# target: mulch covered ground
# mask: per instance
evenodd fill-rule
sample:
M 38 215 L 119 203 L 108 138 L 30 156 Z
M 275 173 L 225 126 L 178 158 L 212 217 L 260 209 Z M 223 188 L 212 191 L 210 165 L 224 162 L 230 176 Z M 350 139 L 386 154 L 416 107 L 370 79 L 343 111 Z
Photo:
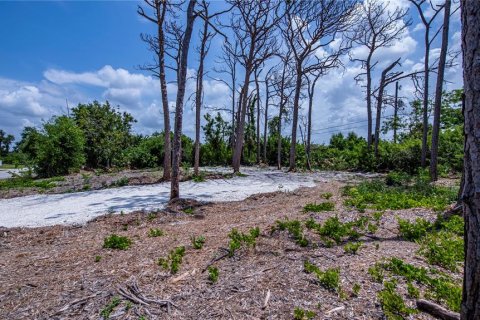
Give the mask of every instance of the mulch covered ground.
M 0 319 L 102 319 L 101 312 L 116 296 L 121 298 L 120 304 L 113 309 L 110 319 L 178 319 L 292 319 L 294 307 L 316 311 L 318 319 L 382 319 L 383 313 L 375 295 L 383 286 L 372 281 L 367 269 L 385 257 L 397 257 L 418 266 L 428 265 L 415 255 L 419 245 L 398 239 L 396 217 L 435 219 L 435 213 L 425 209 L 387 211 L 382 218 L 375 238 L 363 238 L 364 244 L 356 255 L 345 254 L 342 246 L 326 247 L 316 244 L 302 249 L 286 232 L 269 232 L 277 220 L 285 218 L 305 220 L 312 215 L 319 223 L 336 214 L 344 222 L 358 217 L 359 213 L 344 207 L 340 183 L 323 183 L 314 188 L 304 188 L 291 193 L 277 193 L 256 195 L 239 202 L 208 204 L 196 207 L 193 215 L 170 211 L 159 212 L 154 219 L 146 213 L 104 216 L 81 227 L 60 226 L 29 229 L 0 229 Z M 219 270 L 218 283 L 211 284 L 204 269 L 228 247 L 228 235 L 233 227 L 245 232 L 254 227 L 260 227 L 261 233 L 255 249 L 241 249 L 232 257 L 226 257 L 213 263 Z M 320 286 L 313 275 L 303 272 L 303 264 L 308 258 L 323 270 L 332 267 L 340 268 L 341 287 L 346 294 L 342 297 Z M 183 244 L 187 249 L 178 273 L 172 276 L 156 263 L 158 258 L 167 256 L 172 249 Z M 320 196 L 325 192 L 333 193 L 332 201 L 336 202 L 336 211 L 310 214 L 301 212 L 306 203 L 327 201 Z M 104 238 L 113 233 L 133 238 L 133 245 L 126 251 L 102 248 Z M 138 290 L 143 300 L 130 302 L 119 294 L 119 288 L 128 293 Z M 194 250 L 190 237 L 204 235 L 207 241 L 201 250 Z M 148 237 L 149 228 L 158 228 L 164 231 L 164 237 Z M 353 295 L 352 287 L 357 282 L 361 287 L 358 297 Z M 317 235 L 307 233 L 313 244 L 321 243 Z M 431 319 L 426 314 L 416 314 L 414 319 Z M 101 256 L 100 262 L 95 262 L 95 256 Z M 413 306 L 413 300 L 407 300 L 408 305 Z

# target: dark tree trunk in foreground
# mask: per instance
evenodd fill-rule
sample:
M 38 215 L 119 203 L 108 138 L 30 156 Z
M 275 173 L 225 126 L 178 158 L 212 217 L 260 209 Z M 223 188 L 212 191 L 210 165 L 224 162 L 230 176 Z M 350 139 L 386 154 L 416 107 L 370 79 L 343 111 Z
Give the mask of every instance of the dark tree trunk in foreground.
M 448 39 L 450 14 L 451 0 L 446 0 L 445 3 L 444 14 L 444 18 L 441 49 L 439 62 L 434 105 L 434 114 L 431 149 L 430 170 L 430 177 L 431 181 L 438 181 L 438 172 L 437 168 L 438 158 L 439 136 L 440 130 L 440 118 L 442 98 L 444 77 L 448 44 Z
M 465 176 L 463 196 L 465 225 L 465 258 L 463 294 L 461 309 L 461 319 L 466 320 L 480 319 L 480 27 L 480 1 L 472 0 L 461 0 L 462 38 L 465 105 L 465 151 L 464 162 Z
M 179 198 L 180 194 L 179 188 L 181 153 L 182 155 L 181 145 L 182 131 L 183 109 L 183 105 L 185 93 L 186 82 L 187 62 L 190 43 L 195 18 L 194 11 L 196 0 L 190 0 L 188 5 L 185 31 L 182 38 L 182 43 L 180 47 L 180 62 L 178 66 L 178 78 L 177 82 L 178 88 L 177 93 L 175 117 L 175 128 L 173 146 L 173 163 L 172 170 L 171 191 L 170 200 Z

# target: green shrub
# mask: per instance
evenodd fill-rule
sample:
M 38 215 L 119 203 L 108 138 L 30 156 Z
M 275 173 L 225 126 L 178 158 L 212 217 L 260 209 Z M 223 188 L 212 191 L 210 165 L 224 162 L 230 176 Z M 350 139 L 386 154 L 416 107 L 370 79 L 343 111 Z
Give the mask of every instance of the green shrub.
M 121 302 L 120 298 L 118 297 L 113 297 L 111 301 L 101 310 L 100 315 L 104 318 L 102 319 L 107 320 L 109 319 L 111 314 L 114 310 Z
M 213 282 L 211 283 L 216 283 L 218 280 L 219 275 L 219 271 L 218 268 L 211 266 L 209 266 L 208 269 L 209 276 L 208 277 L 209 281 Z
M 458 236 L 453 233 L 445 231 L 440 231 L 426 235 L 420 243 L 421 247 L 419 253 L 426 257 L 429 263 L 441 266 L 451 271 L 456 271 L 459 263 L 464 261 L 464 242 L 463 238 Z
M 384 278 L 384 271 L 382 267 L 379 263 L 375 263 L 375 265 L 371 267 L 369 267 L 368 272 L 372 278 L 375 282 L 382 283 Z
M 161 229 L 155 228 L 150 228 L 148 233 L 148 237 L 159 237 L 164 235 L 163 231 Z
M 359 249 L 362 245 L 362 242 L 350 242 L 352 243 L 347 243 L 344 247 L 344 252 L 348 254 L 356 254 Z
M 30 177 L 26 176 L 19 176 L 8 179 L 4 179 L 0 180 L 0 190 L 18 189 L 31 188 L 49 189 L 53 188 L 57 186 L 57 182 L 65 181 L 65 177 L 56 177 L 44 179 L 34 179 Z
M 205 238 L 204 236 L 200 236 L 198 237 L 192 236 L 191 239 L 192 245 L 194 249 L 201 249 L 203 246 L 205 242 Z
M 411 282 L 407 282 L 407 292 L 409 297 L 414 299 L 418 299 L 420 297 L 420 293 L 418 289 L 418 288 L 415 287 Z
M 230 241 L 229 244 L 229 256 L 233 258 L 235 251 L 239 249 L 244 245 L 248 247 L 255 247 L 256 243 L 256 238 L 258 238 L 260 234 L 260 229 L 258 227 L 249 229 L 248 234 L 241 233 L 237 229 L 233 228 L 229 234 Z
M 303 309 L 298 307 L 295 307 L 294 312 L 294 320 L 308 320 L 313 319 L 316 317 L 316 313 L 312 311 Z
M 334 195 L 330 192 L 325 192 L 327 193 L 324 193 L 320 196 L 323 198 L 327 200 L 328 200 Z
M 309 273 L 313 273 L 316 275 L 317 279 L 321 285 L 325 288 L 329 290 L 338 290 L 340 287 L 340 272 L 339 268 L 329 268 L 324 271 L 320 270 L 317 266 L 311 263 L 308 260 L 304 262 L 304 268 L 305 272 Z
M 278 221 L 276 222 L 277 226 L 272 229 L 272 233 L 275 229 L 277 229 L 281 231 L 287 230 L 290 234 L 295 240 L 297 244 L 303 247 L 304 247 L 308 246 L 309 242 L 308 240 L 303 233 L 303 229 L 301 224 L 300 221 L 296 220 L 286 220 L 284 221 Z
M 100 255 L 96 255 L 94 261 L 96 262 L 100 262 L 102 257 Z
M 353 295 L 356 297 L 358 297 L 361 289 L 361 286 L 357 283 L 355 283 L 352 288 Z
M 192 180 L 197 183 L 205 182 L 206 181 L 205 177 L 205 173 L 201 172 L 200 171 L 198 175 L 194 175 L 192 176 Z
M 421 218 L 417 218 L 414 223 L 407 220 L 398 218 L 397 220 L 399 225 L 399 230 L 400 236 L 405 239 L 411 241 L 415 241 L 425 236 L 432 226 L 432 224 L 426 220 Z
M 183 259 L 183 257 L 185 254 L 185 248 L 184 246 L 180 246 L 170 251 L 170 252 L 168 256 L 164 258 L 159 258 L 158 261 L 158 265 L 171 272 L 171 274 L 175 274 L 178 272 Z
M 389 186 L 398 186 L 407 185 L 412 179 L 412 177 L 406 173 L 403 172 L 393 171 L 386 176 L 385 181 L 386 185 Z
M 38 145 L 38 153 L 34 163 L 36 163 L 35 170 L 40 177 L 48 177 L 66 175 L 73 172 L 77 172 L 85 162 L 84 152 L 85 140 L 83 133 L 76 125 L 73 120 L 65 116 L 55 117 L 44 125 L 43 132 L 40 137 Z
M 384 313 L 387 319 L 402 320 L 409 317 L 411 315 L 417 313 L 417 310 L 407 307 L 404 302 L 402 297 L 395 291 L 396 287 L 396 281 L 384 281 L 384 289 L 378 293 L 378 298 L 381 305 Z
M 184 209 L 183 208 L 183 212 L 190 215 L 194 213 L 194 208 L 192 207 L 188 207 Z
M 335 204 L 332 202 L 325 202 L 323 203 L 318 203 L 320 204 L 313 203 L 309 203 L 306 205 L 305 206 L 303 210 L 305 212 L 316 212 L 329 211 L 333 211 L 335 208 Z
M 122 250 L 126 250 L 131 246 L 132 242 L 132 240 L 125 236 L 119 236 L 115 234 L 112 234 L 104 239 L 104 243 L 103 247 L 106 248 Z

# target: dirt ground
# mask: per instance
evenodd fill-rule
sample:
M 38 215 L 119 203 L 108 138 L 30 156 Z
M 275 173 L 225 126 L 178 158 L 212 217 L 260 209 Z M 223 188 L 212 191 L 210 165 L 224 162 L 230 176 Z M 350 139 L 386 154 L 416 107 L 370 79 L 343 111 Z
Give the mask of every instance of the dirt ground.
M 317 319 L 382 319 L 383 313 L 375 295 L 383 286 L 373 281 L 366 270 L 384 257 L 397 257 L 418 266 L 428 265 L 415 255 L 419 245 L 398 238 L 396 216 L 412 219 L 422 217 L 433 220 L 436 214 L 426 209 L 416 209 L 386 212 L 381 219 L 376 238 L 361 238 L 364 244 L 356 255 L 345 254 L 342 246 L 326 247 L 317 244 L 302 249 L 285 231 L 269 232 L 276 221 L 284 218 L 304 220 L 311 216 L 320 222 L 336 214 L 344 222 L 358 217 L 359 213 L 343 206 L 342 183 L 332 182 L 287 193 L 276 193 L 255 195 L 243 201 L 202 205 L 196 208 L 193 215 L 181 212 L 161 211 L 154 216 L 139 212 L 125 215 L 108 215 L 97 219 L 82 227 L 59 226 L 29 229 L 0 229 L 0 319 L 102 319 L 101 312 L 116 297 L 121 297 L 121 303 L 113 309 L 109 319 L 170 319 L 292 319 L 295 306 L 317 312 Z M 219 270 L 219 281 L 211 285 L 204 269 L 228 247 L 228 235 L 233 227 L 245 232 L 251 227 L 259 227 L 261 231 L 255 249 L 241 249 L 232 257 L 226 257 L 213 263 Z M 320 286 L 313 275 L 303 272 L 303 262 L 308 259 L 322 269 L 340 267 L 341 286 L 347 294 L 343 297 Z M 171 275 L 156 263 L 158 258 L 167 256 L 171 249 L 183 245 L 187 248 L 178 274 Z M 118 288 L 135 285 L 148 300 L 170 300 L 173 304 L 169 309 L 155 302 L 144 304 L 129 302 L 119 295 Z M 335 212 L 308 214 L 301 211 L 306 203 L 326 201 L 320 195 L 331 191 L 336 207 Z M 133 238 L 133 245 L 127 250 L 102 249 L 104 238 L 113 233 Z M 201 250 L 193 249 L 190 237 L 204 235 L 207 241 Z M 164 237 L 148 237 L 149 228 L 158 228 L 164 231 Z M 358 297 L 352 294 L 352 287 L 357 282 L 361 287 Z M 320 243 L 320 239 L 313 234 L 307 233 L 313 244 Z M 426 315 L 420 313 L 412 316 L 416 319 L 431 319 Z M 415 301 L 407 299 L 407 303 L 412 307 Z

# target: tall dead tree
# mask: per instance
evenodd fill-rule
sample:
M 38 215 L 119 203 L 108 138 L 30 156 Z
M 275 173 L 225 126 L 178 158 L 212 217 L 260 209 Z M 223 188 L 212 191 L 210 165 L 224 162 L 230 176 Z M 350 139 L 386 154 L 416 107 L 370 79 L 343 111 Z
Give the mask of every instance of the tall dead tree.
M 313 105 L 313 98 L 314 96 L 316 83 L 322 74 L 321 72 L 317 72 L 310 78 L 307 74 L 306 78 L 307 82 L 308 104 L 307 126 L 306 135 L 307 135 L 306 140 L 306 152 L 307 170 L 311 170 L 310 160 L 311 148 L 312 121 Z
M 295 66 L 296 83 L 293 104 L 292 126 L 291 143 L 289 161 L 289 171 L 295 170 L 296 166 L 296 147 L 299 107 L 300 109 L 300 98 L 303 85 L 304 76 L 316 70 L 320 70 L 328 65 L 332 67 L 339 63 L 339 56 L 346 50 L 345 46 L 341 46 L 338 50 L 332 48 L 331 43 L 336 40 L 337 36 L 346 30 L 349 25 L 350 15 L 354 7 L 354 1 L 347 1 L 327 0 L 319 1 L 299 0 L 295 1 L 287 2 L 285 11 L 286 11 L 284 22 L 282 25 L 282 34 L 292 54 Z M 325 52 L 328 54 L 320 59 L 319 51 Z
M 275 70 L 275 66 L 271 68 L 270 68 L 268 72 L 266 73 L 264 82 L 265 84 L 265 98 L 264 115 L 263 148 L 263 163 L 268 164 L 267 154 L 268 132 L 268 113 L 271 96 L 271 87 L 272 83 L 271 83 L 274 71 Z
M 180 165 L 182 152 L 181 143 L 184 100 L 186 85 L 186 80 L 188 56 L 193 27 L 196 16 L 194 10 L 196 4 L 196 0 L 189 0 L 186 15 L 186 20 L 180 43 L 179 44 L 179 62 L 177 66 L 177 94 L 175 112 L 174 141 L 173 139 L 173 162 L 172 169 L 171 190 L 170 199 L 172 200 L 180 197 L 179 185 L 180 175 Z
M 394 113 L 392 122 L 393 132 L 393 141 L 395 145 L 397 142 L 398 120 L 399 100 L 398 96 L 399 90 L 399 83 L 397 80 L 395 83 L 395 87 L 394 106 Z
M 231 131 L 230 144 L 233 150 L 235 144 L 235 129 L 236 117 L 237 101 L 236 97 L 238 92 L 237 85 L 237 70 L 238 60 L 237 58 L 238 54 L 239 46 L 237 42 L 231 43 L 225 40 L 222 46 L 222 54 L 216 61 L 216 65 L 213 70 L 217 73 L 227 75 L 228 81 L 221 78 L 215 77 L 214 80 L 222 83 L 226 85 L 229 89 L 231 93 L 230 95 L 231 103 Z
M 138 14 L 147 20 L 155 24 L 157 33 L 156 36 L 146 35 L 142 34 L 141 37 L 143 41 L 147 43 L 151 51 L 155 52 L 155 63 L 153 64 L 141 66 L 141 69 L 150 71 L 157 77 L 159 78 L 160 84 L 164 123 L 164 150 L 163 173 L 163 180 L 170 180 L 171 174 L 171 148 L 170 125 L 170 115 L 168 101 L 167 83 L 165 69 L 165 31 L 164 33 L 166 15 L 168 7 L 166 0 L 144 0 L 145 4 L 150 8 L 153 14 L 146 13 L 143 7 L 139 5 L 137 9 Z
M 442 36 L 442 42 L 439 60 L 434 105 L 434 116 L 432 130 L 431 158 L 430 161 L 430 175 L 431 181 L 438 181 L 438 172 L 437 168 L 438 160 L 439 136 L 440 130 L 440 118 L 444 77 L 448 45 L 450 17 L 451 0 L 446 0 L 444 6 L 444 18 Z
M 423 116 L 422 139 L 421 166 L 425 168 L 428 146 L 428 132 L 429 92 L 430 54 L 430 49 L 436 35 L 430 39 L 430 32 L 435 19 L 441 11 L 441 8 L 434 6 L 431 0 L 409 0 L 416 7 L 419 16 L 425 28 L 424 41 L 424 77 L 422 98 L 423 102 L 423 108 L 422 112 Z M 427 10 L 432 10 L 433 14 L 429 17 L 426 16 Z
M 257 97 L 256 102 L 256 109 L 257 113 L 256 122 L 256 162 L 258 165 L 261 161 L 260 156 L 261 152 L 260 131 L 261 102 L 260 96 L 260 92 L 259 77 L 262 70 L 263 69 L 257 68 L 254 73 L 254 77 L 256 92 Z
M 480 319 L 480 191 L 480 128 L 480 27 L 480 1 L 461 0 L 462 41 L 463 59 L 463 72 L 465 103 L 464 117 L 465 121 L 465 146 L 464 165 L 465 179 L 462 197 L 463 201 L 465 225 L 465 256 L 463 290 L 461 309 L 461 320 L 468 320 Z
M 406 19 L 408 11 L 398 7 L 391 11 L 387 7 L 384 2 L 375 0 L 361 2 L 357 7 L 356 14 L 356 20 L 352 32 L 347 35 L 354 45 L 367 48 L 368 52 L 366 57 L 353 56 L 350 60 L 360 62 L 364 71 L 354 78 L 358 81 L 366 80 L 367 123 L 367 140 L 369 149 L 372 144 L 372 132 L 373 128 L 372 111 L 373 83 L 373 74 L 375 68 L 379 62 L 374 55 L 379 49 L 391 47 L 396 41 L 400 39 L 410 23 Z
M 249 92 L 249 88 L 252 72 L 260 65 L 274 54 L 277 49 L 277 40 L 274 36 L 275 28 L 281 17 L 279 10 L 279 2 L 274 0 L 256 1 L 228 0 L 235 7 L 231 22 L 231 27 L 234 35 L 233 40 L 239 43 L 239 52 L 237 56 L 239 63 L 244 67 L 244 79 L 239 99 L 239 107 L 235 133 L 235 146 L 232 159 L 232 165 L 234 172 L 239 172 L 244 141 L 245 125 L 245 118 L 247 111 Z

